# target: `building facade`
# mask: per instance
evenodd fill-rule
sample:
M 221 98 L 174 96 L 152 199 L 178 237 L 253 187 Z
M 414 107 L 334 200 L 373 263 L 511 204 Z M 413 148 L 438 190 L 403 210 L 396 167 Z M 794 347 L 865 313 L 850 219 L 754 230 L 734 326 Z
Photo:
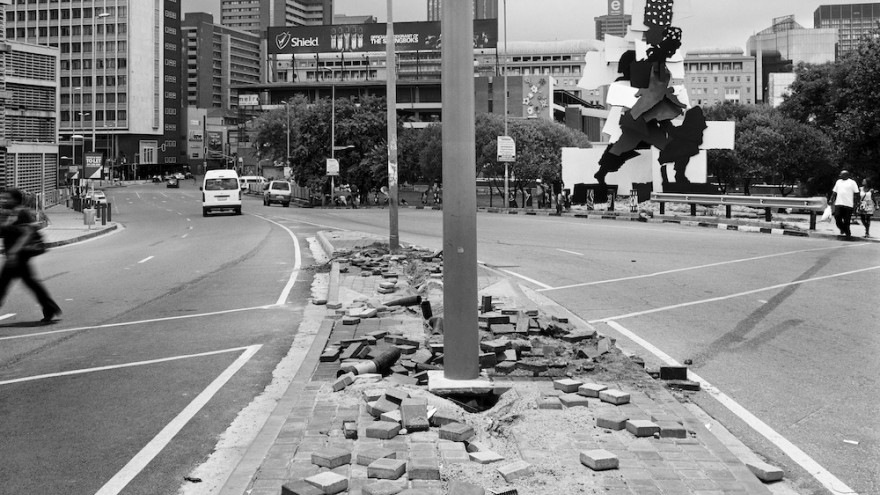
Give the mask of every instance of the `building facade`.
M 253 34 L 265 33 L 269 26 L 305 26 L 331 24 L 333 20 L 333 0 L 221 0 L 221 24 L 227 27 L 249 32 Z
M 834 28 L 805 29 L 795 21 L 794 16 L 774 18 L 772 26 L 748 38 L 747 45 L 747 54 L 756 57 L 757 71 L 761 76 L 761 85 L 757 94 L 759 102 L 766 102 L 768 97 L 767 91 L 769 74 L 792 72 L 795 65 L 799 63 L 820 64 L 834 61 L 839 32 Z
M 106 166 L 101 170 L 113 170 L 116 176 L 127 178 L 145 174 L 147 169 L 136 165 L 176 165 L 185 157 L 180 145 L 183 91 L 179 0 L 72 0 L 61 2 L 19 0 L 7 7 L 5 34 L 8 39 L 25 43 L 53 47 L 60 50 L 59 130 L 63 142 L 72 143 L 69 147 L 62 144 L 62 155 L 73 156 L 72 135 L 82 136 L 82 151 L 102 154 Z
M 692 105 L 709 106 L 726 101 L 731 101 L 744 104 L 754 104 L 756 100 L 757 77 L 755 57 L 744 55 L 741 48 L 719 48 L 687 51 L 684 58 L 685 74 L 684 84 L 689 98 Z
M 2 104 L 0 134 L 0 186 L 13 187 L 38 195 L 40 205 L 56 204 L 58 200 L 57 189 L 64 186 L 63 180 L 59 183 L 62 161 L 59 153 L 57 125 L 58 119 L 58 68 L 59 50 L 55 48 L 10 42 L 3 42 L 6 49 L 0 52 L 0 65 L 5 68 L 5 74 L 0 75 L 0 95 L 3 99 Z
M 186 65 L 186 105 L 192 107 L 238 110 L 238 92 L 233 86 L 261 83 L 261 37 L 247 32 L 218 25 L 213 23 L 213 16 L 206 13 L 190 13 L 185 16 L 182 27 Z
M 819 29 L 827 28 L 836 29 L 838 33 L 838 39 L 837 54 L 838 58 L 846 55 L 854 51 L 862 38 L 880 26 L 880 3 L 862 3 L 858 4 L 821 5 L 814 11 L 814 28 Z
M 499 17 L 498 0 L 473 0 L 473 7 L 474 19 L 493 19 Z M 427 0 L 427 21 L 441 21 L 442 15 L 442 0 Z

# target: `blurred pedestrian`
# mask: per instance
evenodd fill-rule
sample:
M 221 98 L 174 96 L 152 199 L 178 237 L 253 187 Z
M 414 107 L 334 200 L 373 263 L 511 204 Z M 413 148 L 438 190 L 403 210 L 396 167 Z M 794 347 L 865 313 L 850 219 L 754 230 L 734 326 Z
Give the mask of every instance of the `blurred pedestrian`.
M 0 306 L 3 302 L 10 283 L 18 277 L 32 292 L 41 306 L 43 315 L 42 322 L 48 323 L 63 312 L 51 297 L 41 282 L 36 279 L 29 264 L 31 258 L 40 254 L 45 250 L 38 230 L 39 226 L 36 216 L 31 210 L 23 205 L 23 196 L 20 190 L 13 188 L 0 192 L 0 231 L 6 256 L 0 274 Z
M 442 204 L 442 188 L 439 182 L 434 181 L 433 186 L 432 185 L 433 201 L 434 205 Z
M 868 179 L 863 179 L 861 189 L 860 187 L 858 213 L 865 230 L 864 238 L 870 237 L 870 230 L 871 220 L 876 208 L 876 191 L 871 187 Z
M 851 178 L 848 171 L 844 170 L 840 172 L 839 178 L 834 185 L 830 202 L 833 206 L 833 212 L 837 226 L 843 236 L 848 239 L 851 238 L 850 223 L 855 207 L 858 203 L 860 193 L 858 184 Z
M 563 182 L 560 176 L 557 173 L 557 175 L 552 182 L 552 186 L 551 188 L 554 202 L 555 200 L 557 214 L 561 214 L 563 209 L 563 205 L 564 199 L 562 196 L 563 190 Z

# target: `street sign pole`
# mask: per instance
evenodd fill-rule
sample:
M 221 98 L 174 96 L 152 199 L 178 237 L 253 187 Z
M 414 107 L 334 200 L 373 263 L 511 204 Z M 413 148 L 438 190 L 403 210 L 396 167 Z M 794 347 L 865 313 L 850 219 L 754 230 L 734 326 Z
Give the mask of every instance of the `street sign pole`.
M 399 251 L 398 211 L 398 168 L 396 94 L 396 66 L 392 0 L 387 0 L 386 60 L 387 71 L 386 92 L 388 147 L 388 182 L 390 203 L 389 208 L 389 251 L 394 252 Z

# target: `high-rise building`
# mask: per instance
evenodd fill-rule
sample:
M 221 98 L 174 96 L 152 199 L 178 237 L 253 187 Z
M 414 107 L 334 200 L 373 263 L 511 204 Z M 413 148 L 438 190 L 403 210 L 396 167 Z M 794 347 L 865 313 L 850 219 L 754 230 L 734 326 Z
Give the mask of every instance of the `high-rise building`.
M 268 27 L 324 25 L 332 23 L 333 15 L 333 0 L 221 0 L 221 25 L 257 34 L 265 33 Z
M 499 17 L 498 4 L 498 0 L 473 0 L 473 11 L 475 19 L 495 19 Z M 427 21 L 440 21 L 442 17 L 442 0 L 427 0 Z
M 189 13 L 185 16 L 182 26 L 186 64 L 186 106 L 205 108 L 219 108 L 233 110 L 238 108 L 238 92 L 233 85 L 261 83 L 261 38 L 255 34 L 214 24 L 212 15 L 205 13 Z
M 624 0 L 608 0 L 608 14 L 594 18 L 595 24 L 595 39 L 600 40 L 604 40 L 606 34 L 618 37 L 623 37 L 626 35 L 628 26 L 630 25 L 632 16 L 624 14 Z
M 744 55 L 742 48 L 713 48 L 687 51 L 684 58 L 685 76 L 684 83 L 691 105 L 710 106 L 720 102 L 729 101 L 745 104 L 752 104 L 756 102 L 756 72 L 755 57 Z
M 880 25 L 880 3 L 862 3 L 860 4 L 820 5 L 814 12 L 814 28 L 828 28 L 837 29 L 839 38 L 837 52 L 838 58 L 854 51 L 862 38 Z
M 760 102 L 768 102 L 768 74 L 792 72 L 795 65 L 799 63 L 820 64 L 834 61 L 838 35 L 837 30 L 833 28 L 805 29 L 795 21 L 794 16 L 789 15 L 773 19 L 772 26 L 749 37 L 747 44 L 747 54 L 756 57 L 757 71 L 761 78 L 756 100 Z
M 77 153 L 84 151 L 102 154 L 106 165 L 126 165 L 113 171 L 119 176 L 148 175 L 150 167 L 135 167 L 131 165 L 173 165 L 183 162 L 183 147 L 179 145 L 181 137 L 182 100 L 180 14 L 180 0 L 66 0 L 62 2 L 19 1 L 7 7 L 5 34 L 8 39 L 25 43 L 54 47 L 60 50 L 59 131 L 63 140 L 72 140 L 71 135 L 77 135 L 70 147 L 62 147 L 62 155 L 73 156 L 72 144 L 78 144 Z

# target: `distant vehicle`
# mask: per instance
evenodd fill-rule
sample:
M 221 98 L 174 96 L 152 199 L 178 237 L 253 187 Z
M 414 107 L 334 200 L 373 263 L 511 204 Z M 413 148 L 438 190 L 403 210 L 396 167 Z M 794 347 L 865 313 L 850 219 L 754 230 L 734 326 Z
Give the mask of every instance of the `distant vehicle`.
M 186 172 L 184 175 L 184 179 L 193 179 L 194 176 L 193 175 L 191 172 Z
M 182 173 L 178 172 L 173 175 L 173 179 L 174 178 L 178 180 L 183 180 L 185 179 L 185 175 Z
M 179 182 L 178 178 L 174 177 L 167 179 L 166 186 L 168 188 L 179 188 Z
M 106 196 L 104 192 L 99 190 L 96 190 L 91 193 L 90 198 L 95 204 L 107 204 L 107 200 Z
M 234 214 L 240 215 L 242 203 L 241 198 L 241 192 L 238 174 L 233 170 L 211 170 L 206 172 L 201 190 L 202 192 L 202 202 L 203 216 L 207 217 L 210 212 L 218 210 L 232 210 Z
M 284 181 L 270 181 L 263 194 L 263 203 L 266 207 L 274 203 L 278 203 L 285 207 L 289 207 L 291 201 L 292 195 L 291 187 L 289 183 Z
M 241 189 L 243 192 L 249 190 L 251 184 L 256 184 L 260 185 L 259 190 L 263 190 L 262 186 L 266 184 L 267 180 L 263 177 L 257 176 L 241 176 L 239 179 Z

